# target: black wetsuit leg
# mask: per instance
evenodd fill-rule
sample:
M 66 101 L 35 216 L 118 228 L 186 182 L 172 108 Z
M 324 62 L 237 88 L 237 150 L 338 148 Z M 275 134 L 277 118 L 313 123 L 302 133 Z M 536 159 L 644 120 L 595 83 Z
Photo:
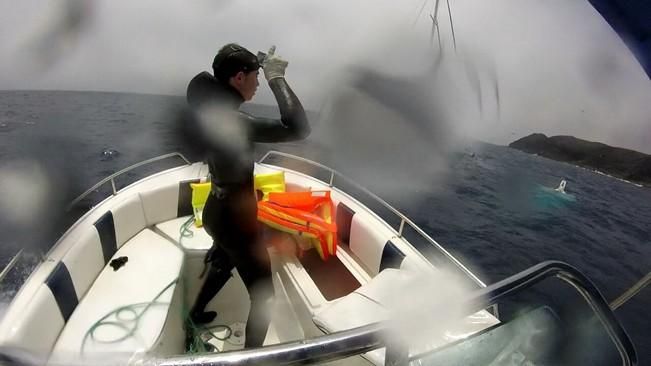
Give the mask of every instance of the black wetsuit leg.
M 251 305 L 246 327 L 245 348 L 262 347 L 270 321 L 270 312 L 272 304 L 268 301 L 273 295 L 273 286 L 271 276 L 271 272 L 268 255 L 264 258 L 258 253 L 236 250 L 231 253 L 230 257 L 238 271 L 248 291 Z
M 247 289 L 251 302 L 251 308 L 247 322 L 245 347 L 257 347 L 262 346 L 270 321 L 270 305 L 268 301 L 273 295 L 273 288 L 269 257 L 265 247 L 258 241 L 257 205 L 252 187 L 244 187 L 238 192 L 228 193 L 218 198 L 214 194 L 210 195 L 204 208 L 203 219 L 206 230 L 213 238 L 219 249 L 219 255 L 226 255 L 230 264 L 237 269 Z M 224 284 L 219 281 L 209 284 L 208 278 L 201 291 L 200 297 L 211 299 Z
M 229 256 L 217 243 L 213 242 L 213 248 L 209 251 L 206 265 L 209 266 L 204 283 L 198 295 L 195 303 L 191 312 L 194 321 L 199 318 L 200 314 L 204 312 L 206 306 L 228 281 L 232 276 L 232 270 L 235 266 L 231 261 Z

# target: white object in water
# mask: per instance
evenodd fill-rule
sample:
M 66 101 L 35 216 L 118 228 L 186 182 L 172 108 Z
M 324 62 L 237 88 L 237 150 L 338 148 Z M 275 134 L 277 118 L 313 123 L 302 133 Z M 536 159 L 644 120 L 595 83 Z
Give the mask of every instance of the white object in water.
M 567 180 L 562 179 L 559 185 L 555 190 L 562 193 L 565 193 L 566 181 Z

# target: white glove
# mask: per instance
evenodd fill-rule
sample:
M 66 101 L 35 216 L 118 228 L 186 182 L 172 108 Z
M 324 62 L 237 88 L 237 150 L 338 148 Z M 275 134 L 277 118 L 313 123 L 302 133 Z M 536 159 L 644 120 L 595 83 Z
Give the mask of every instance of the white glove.
M 265 78 L 269 81 L 275 78 L 281 78 L 285 76 L 285 71 L 288 65 L 288 62 L 279 57 L 275 55 L 275 46 L 272 46 L 269 50 L 267 54 L 262 63 L 263 71 L 264 69 Z

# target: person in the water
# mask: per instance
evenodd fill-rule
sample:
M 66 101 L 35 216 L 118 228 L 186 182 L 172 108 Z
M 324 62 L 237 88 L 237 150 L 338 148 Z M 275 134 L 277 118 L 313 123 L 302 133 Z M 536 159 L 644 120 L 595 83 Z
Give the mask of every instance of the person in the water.
M 238 44 L 227 44 L 220 49 L 214 59 L 213 66 L 214 76 L 205 71 L 197 75 L 190 81 L 187 91 L 187 101 L 195 117 L 191 125 L 206 147 L 212 189 L 204 208 L 202 218 L 205 229 L 213 239 L 213 245 L 206 257 L 209 267 L 206 280 L 190 313 L 191 320 L 196 323 L 210 323 L 217 314 L 211 311 L 205 311 L 205 307 L 230 278 L 233 267 L 237 269 L 249 293 L 251 304 L 246 330 L 245 347 L 255 347 L 262 346 L 270 320 L 268 300 L 273 294 L 269 257 L 265 246 L 258 242 L 257 201 L 254 189 L 254 161 L 253 142 L 280 142 L 303 139 L 309 135 L 310 127 L 303 107 L 285 79 L 286 61 L 275 55 L 273 46 L 266 55 L 260 54 L 260 58 Z M 241 103 L 252 99 L 259 85 L 258 78 L 260 66 L 279 106 L 281 118 L 277 119 L 255 117 L 239 111 Z
M 555 189 L 556 191 L 561 193 L 565 193 L 566 182 L 567 181 L 563 178 L 559 184 L 559 186 Z

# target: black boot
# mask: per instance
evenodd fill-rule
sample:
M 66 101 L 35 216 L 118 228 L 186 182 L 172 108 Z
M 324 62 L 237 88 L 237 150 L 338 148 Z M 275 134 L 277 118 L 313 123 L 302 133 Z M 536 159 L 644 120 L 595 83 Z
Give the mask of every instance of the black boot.
M 217 313 L 213 311 L 204 311 L 205 307 L 226 283 L 230 279 L 231 275 L 232 265 L 225 265 L 225 261 L 221 260 L 213 260 L 210 264 L 206 279 L 199 293 L 195 304 L 190 313 L 190 319 L 196 324 L 203 324 L 210 323 L 216 317 Z
M 195 324 L 207 324 L 211 322 L 216 318 L 217 314 L 217 312 L 213 311 L 204 311 L 200 312 L 192 312 L 190 313 L 190 317 L 191 321 Z

